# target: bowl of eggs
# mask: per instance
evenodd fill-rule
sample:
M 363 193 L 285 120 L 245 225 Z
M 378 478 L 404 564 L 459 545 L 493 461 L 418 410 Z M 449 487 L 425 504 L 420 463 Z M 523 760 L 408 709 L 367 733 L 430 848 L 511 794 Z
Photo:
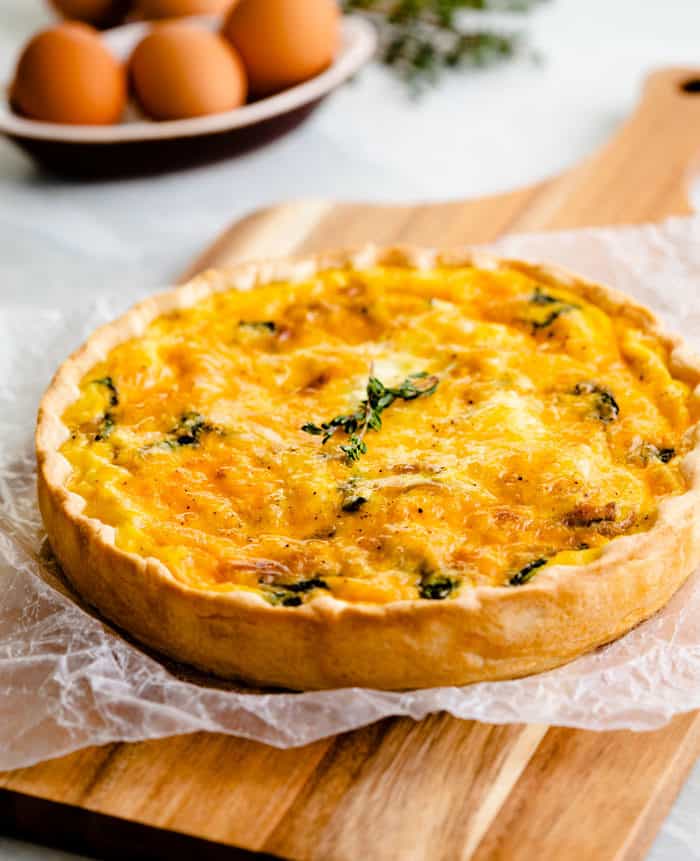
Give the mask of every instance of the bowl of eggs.
M 334 0 L 113 0 L 53 0 L 69 18 L 33 36 L 21 52 L 13 76 L 0 103 L 0 130 L 46 169 L 64 175 L 102 178 L 167 171 L 230 157 L 259 146 L 296 127 L 330 93 L 358 71 L 374 52 L 377 40 L 373 29 L 363 18 L 341 15 Z

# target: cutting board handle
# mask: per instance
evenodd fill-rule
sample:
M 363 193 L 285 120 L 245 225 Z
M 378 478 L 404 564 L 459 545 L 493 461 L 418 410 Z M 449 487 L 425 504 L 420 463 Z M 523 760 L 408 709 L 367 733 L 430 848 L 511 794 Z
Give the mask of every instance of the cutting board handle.
M 689 181 L 700 166 L 700 67 L 663 69 L 651 74 L 646 81 L 640 106 L 629 124 L 636 124 L 632 131 L 635 138 L 645 140 L 644 148 L 648 155 L 648 168 L 651 173 L 667 175 L 672 179 L 668 207 L 670 212 L 689 212 L 688 193 Z M 673 176 L 677 178 L 674 185 Z M 676 202 L 672 203 L 674 194 Z
M 381 205 L 309 200 L 292 201 L 255 212 L 230 227 L 185 273 L 185 279 L 208 267 L 234 263 L 246 258 L 314 251 L 341 246 L 356 246 L 368 242 L 383 243 L 402 242 L 443 247 L 488 242 L 506 233 L 648 222 L 689 213 L 688 186 L 693 172 L 700 174 L 700 68 L 666 68 L 653 72 L 646 80 L 639 103 L 632 115 L 602 148 L 558 177 L 504 194 L 438 203 Z
M 700 68 L 665 68 L 653 72 L 645 81 L 639 103 L 630 117 L 604 146 L 582 162 L 550 180 L 503 195 L 464 202 L 453 210 L 451 221 L 454 225 L 448 236 L 443 229 L 440 244 L 455 244 L 460 241 L 485 242 L 505 233 L 642 223 L 691 212 L 688 194 L 691 177 L 700 173 Z M 420 225 L 414 214 L 411 227 L 417 226 L 422 235 L 437 236 L 426 217 Z M 437 208 L 431 208 L 431 215 L 437 214 Z
M 577 190 L 567 189 L 570 209 L 563 221 L 571 222 L 571 226 L 654 220 L 664 216 L 689 213 L 688 186 L 694 170 L 700 166 L 700 68 L 669 68 L 656 71 L 647 78 L 638 107 L 629 119 L 607 144 L 588 160 L 570 172 L 570 180 Z M 586 193 L 585 187 L 589 182 L 594 193 Z M 556 217 L 557 226 L 563 226 L 561 217 Z

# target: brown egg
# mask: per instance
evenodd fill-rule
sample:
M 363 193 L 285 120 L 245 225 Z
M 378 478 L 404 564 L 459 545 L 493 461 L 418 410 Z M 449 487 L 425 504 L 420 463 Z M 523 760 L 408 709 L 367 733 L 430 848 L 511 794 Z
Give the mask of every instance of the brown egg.
M 142 18 L 152 19 L 172 18 L 193 15 L 218 14 L 225 12 L 234 0 L 136 0 L 136 11 Z
M 138 44 L 129 61 L 129 74 L 137 100 L 146 114 L 156 120 L 170 120 L 188 118 L 231 110 L 243 104 L 247 93 L 247 82 L 245 69 L 235 49 L 219 35 L 196 26 L 178 22 L 159 24 Z
M 55 123 L 97 125 L 111 124 L 119 121 L 126 104 L 126 75 L 123 66 L 109 51 L 96 31 L 88 25 L 76 22 L 67 22 L 41 32 L 31 39 L 20 56 L 10 94 L 11 106 L 19 113 L 34 119 Z
M 103 28 L 113 26 L 123 21 L 129 11 L 132 4 L 129 0 L 50 0 L 51 5 L 66 18 L 82 21 Z
M 240 53 L 247 70 L 250 89 L 256 96 L 265 96 L 292 86 L 318 74 L 331 63 L 339 43 L 339 9 L 335 0 L 238 0 L 229 13 L 224 23 L 222 32 Z

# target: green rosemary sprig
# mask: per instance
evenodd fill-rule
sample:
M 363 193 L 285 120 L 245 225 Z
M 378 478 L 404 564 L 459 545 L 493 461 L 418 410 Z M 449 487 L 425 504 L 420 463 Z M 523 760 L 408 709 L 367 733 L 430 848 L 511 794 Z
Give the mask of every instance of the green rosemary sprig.
M 396 71 L 417 92 L 424 84 L 433 82 L 447 69 L 488 66 L 521 53 L 525 42 L 521 32 L 497 30 L 489 21 L 468 31 L 461 29 L 457 19 L 460 11 L 526 13 L 543 0 L 344 0 L 345 11 L 362 13 L 374 22 L 379 34 L 379 55 L 382 61 Z
M 326 444 L 339 429 L 349 436 L 348 444 L 340 445 L 340 449 L 345 454 L 349 462 L 356 462 L 368 450 L 364 438 L 368 430 L 379 431 L 382 425 L 381 413 L 398 399 L 407 401 L 433 394 L 439 383 L 438 377 L 420 372 L 408 376 L 398 387 L 386 387 L 377 377 L 370 375 L 366 389 L 366 397 L 353 413 L 340 415 L 320 425 L 305 423 L 300 430 L 313 435 L 323 436 L 322 444 Z

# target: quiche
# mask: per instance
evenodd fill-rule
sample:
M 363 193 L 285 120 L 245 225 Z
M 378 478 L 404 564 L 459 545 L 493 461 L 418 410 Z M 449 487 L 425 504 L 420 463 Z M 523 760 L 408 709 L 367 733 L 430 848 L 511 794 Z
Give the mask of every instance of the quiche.
M 652 314 L 623 295 L 556 269 L 459 251 L 367 247 L 360 250 L 249 264 L 203 274 L 184 286 L 148 299 L 96 333 L 58 371 L 40 406 L 36 436 L 39 502 L 50 543 L 69 580 L 84 599 L 136 639 L 169 656 L 212 673 L 261 685 L 302 690 L 352 686 L 405 689 L 503 679 L 547 670 L 620 636 L 663 606 L 700 562 L 698 436 L 700 363 L 677 338 L 664 334 Z

